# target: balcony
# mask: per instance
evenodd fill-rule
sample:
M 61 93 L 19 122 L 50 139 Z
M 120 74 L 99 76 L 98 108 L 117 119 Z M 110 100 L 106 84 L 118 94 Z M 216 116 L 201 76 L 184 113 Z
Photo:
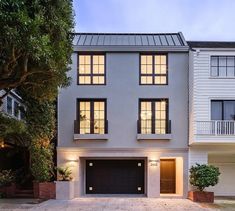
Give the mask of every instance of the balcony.
M 170 140 L 172 139 L 171 128 L 171 120 L 168 120 L 165 128 L 163 132 L 162 130 L 161 133 L 154 133 L 156 132 L 152 130 L 152 133 L 143 133 L 142 129 L 143 130 L 147 129 L 143 127 L 141 127 L 141 121 L 139 120 L 137 120 L 137 140 Z M 155 128 L 153 127 L 151 126 L 151 128 Z M 149 120 L 150 122 L 152 121 L 150 120 Z
M 193 127 L 192 134 L 191 132 L 189 144 L 192 145 L 199 145 L 203 144 L 207 145 L 214 144 L 230 144 L 234 145 L 235 143 L 235 121 L 225 120 L 213 120 L 209 121 L 198 121 L 194 122 Z
M 108 130 L 108 121 L 106 120 L 101 120 L 105 122 L 104 127 L 104 129 L 100 128 L 100 130 L 98 126 L 95 126 L 95 124 L 100 120 L 93 121 L 89 121 L 89 123 L 88 128 L 89 126 L 89 125 L 93 125 L 95 127 L 90 127 L 91 133 L 80 133 L 80 127 L 79 122 L 78 120 L 74 120 L 74 139 L 75 141 L 80 140 L 107 140 L 109 139 Z M 97 131 L 99 130 L 100 132 Z
M 201 135 L 218 136 L 235 136 L 235 121 L 225 120 L 218 120 L 214 121 L 214 120 L 212 121 L 197 121 L 196 124 L 196 135 Z

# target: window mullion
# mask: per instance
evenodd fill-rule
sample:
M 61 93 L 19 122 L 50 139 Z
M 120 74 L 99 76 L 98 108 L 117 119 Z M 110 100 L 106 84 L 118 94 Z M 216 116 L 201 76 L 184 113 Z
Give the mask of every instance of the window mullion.
M 155 70 L 155 57 L 156 56 L 152 55 L 152 79 L 153 77 L 152 81 L 153 79 L 153 84 L 155 84 L 155 76 L 154 78 Z
M 91 76 L 91 84 L 93 84 L 93 55 L 91 55 L 91 70 L 90 68 L 91 73 L 90 78 Z
M 228 67 L 227 62 L 228 57 L 226 55 L 225 59 L 226 57 L 226 78 L 228 75 L 227 71 Z
M 152 127 L 152 131 L 151 129 L 152 134 L 155 134 L 155 115 L 156 117 L 155 112 L 155 101 L 153 101 L 151 102 L 152 116 L 152 121 L 151 125 Z
M 90 133 L 93 134 L 94 134 L 94 101 L 91 101 L 90 106 L 90 120 L 91 118 L 90 123 Z

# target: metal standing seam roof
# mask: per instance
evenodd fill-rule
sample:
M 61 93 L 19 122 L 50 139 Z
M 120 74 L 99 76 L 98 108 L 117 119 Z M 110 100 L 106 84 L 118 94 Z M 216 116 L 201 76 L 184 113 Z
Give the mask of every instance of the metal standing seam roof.
M 145 47 L 149 46 L 152 47 L 156 46 L 169 47 L 181 47 L 188 46 L 181 32 L 177 33 L 166 33 L 158 34 L 152 33 L 154 34 L 132 33 L 75 33 L 73 42 L 74 46 L 84 46 L 82 47 L 89 46 L 128 46 Z

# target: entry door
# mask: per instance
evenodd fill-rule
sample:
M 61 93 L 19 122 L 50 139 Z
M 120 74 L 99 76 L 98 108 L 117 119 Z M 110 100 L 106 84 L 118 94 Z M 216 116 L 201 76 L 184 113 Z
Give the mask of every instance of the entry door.
M 176 178 L 175 177 L 175 160 L 173 159 L 161 159 L 160 162 L 160 193 L 175 193 L 175 182 Z
M 86 160 L 86 193 L 91 194 L 144 194 L 144 174 L 145 164 L 144 160 Z

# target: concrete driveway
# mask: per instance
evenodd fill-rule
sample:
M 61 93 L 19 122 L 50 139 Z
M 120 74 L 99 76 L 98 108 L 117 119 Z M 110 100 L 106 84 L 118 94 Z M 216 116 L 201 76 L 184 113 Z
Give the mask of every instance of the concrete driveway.
M 51 200 L 38 204 L 31 204 L 27 206 L 24 204 L 19 204 L 19 206 L 16 206 L 16 202 L 12 207 L 9 203 L 8 206 L 5 204 L 0 202 L 0 209 L 1 211 L 5 210 L 9 211 L 10 210 L 14 210 L 14 211 L 18 210 L 49 211 L 166 211 L 164 210 L 171 211 L 190 211 L 219 210 L 215 208 L 209 208 L 196 203 L 194 203 L 186 199 L 168 199 L 134 198 L 105 197 L 99 198 L 100 197 L 93 198 L 87 197 L 85 198 L 81 198 L 68 201 L 66 200 Z
M 235 211 L 235 199 L 217 199 L 214 204 L 204 204 L 194 203 L 186 199 L 165 199 L 161 198 L 159 199 L 149 198 L 107 197 L 98 197 L 94 198 L 90 197 L 86 197 L 72 200 L 51 200 L 43 202 L 38 204 L 38 201 L 34 199 L 0 199 L 0 211 L 20 211 L 24 210 L 43 211 L 185 211 L 204 211 L 202 210 L 213 211 L 221 210 L 230 211 Z

